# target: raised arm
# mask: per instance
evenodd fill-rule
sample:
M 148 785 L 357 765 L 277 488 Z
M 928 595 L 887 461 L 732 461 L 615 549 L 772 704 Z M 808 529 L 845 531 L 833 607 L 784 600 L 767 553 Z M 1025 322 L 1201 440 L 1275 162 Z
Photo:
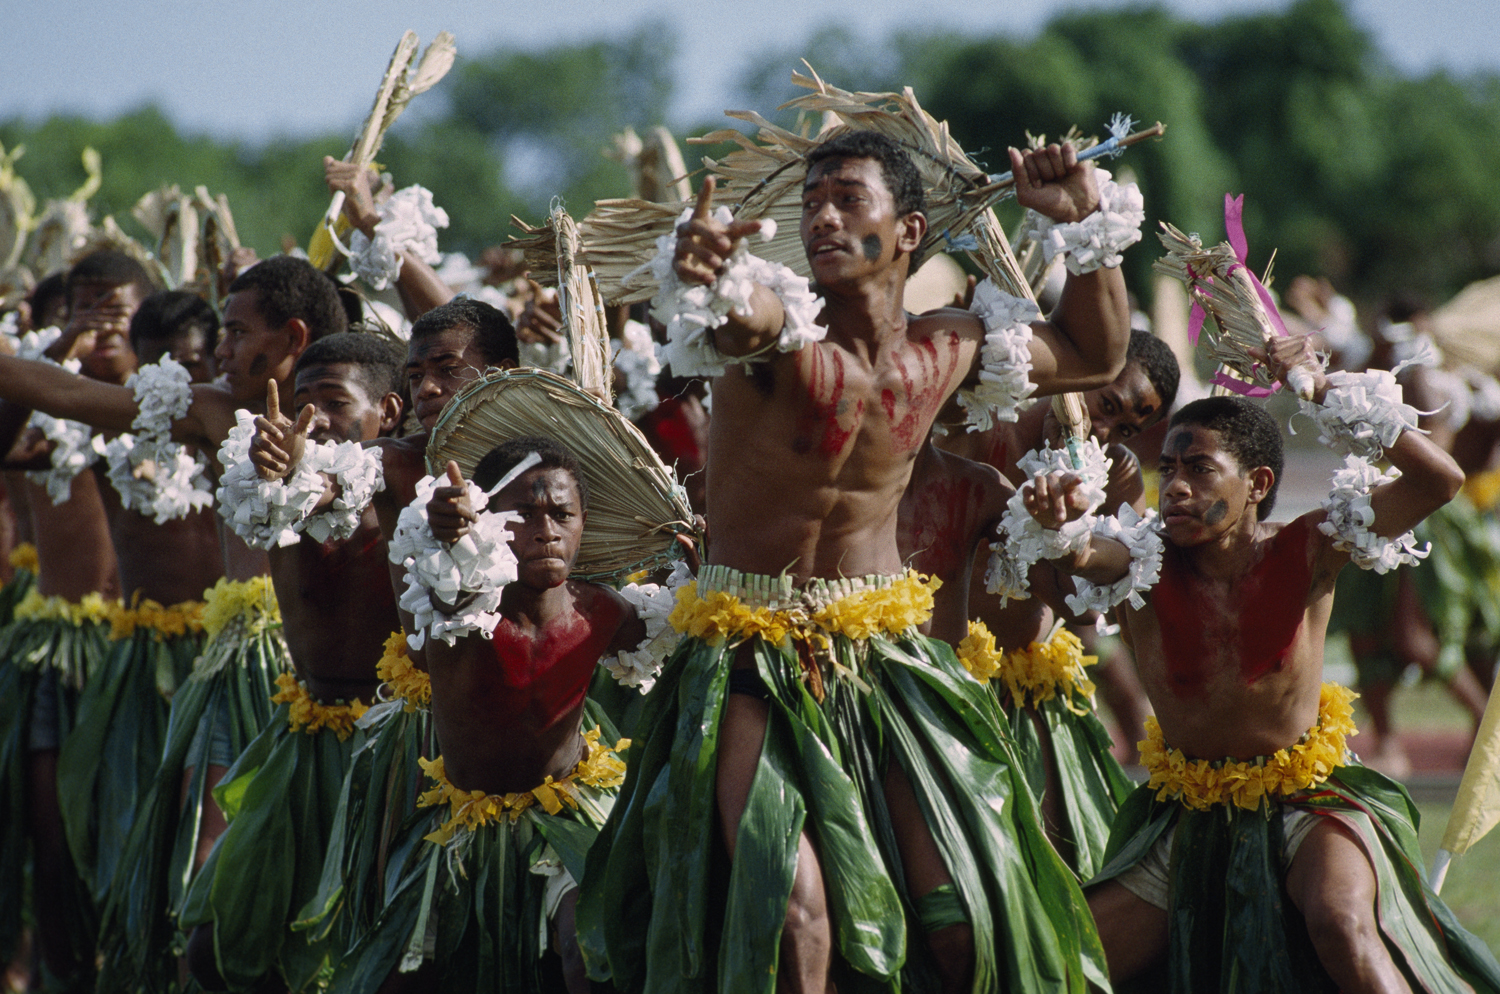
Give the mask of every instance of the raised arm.
M 1119 266 L 1106 263 L 1085 273 L 1070 272 L 1059 303 L 1048 320 L 1033 324 L 1031 379 L 1037 396 L 1098 388 L 1111 382 L 1123 367 L 1130 334 L 1128 297 Z M 1053 145 L 1032 151 L 1009 150 L 1018 202 L 1059 226 L 1080 224 L 1101 211 L 1100 192 L 1093 165 L 1079 162 L 1071 144 Z
M 1079 496 L 1082 481 L 1077 475 L 1054 473 L 1046 475 L 1038 474 L 1021 488 L 1025 508 L 1044 530 L 1056 532 L 1067 522 L 1078 520 L 1088 513 L 1088 503 Z M 1078 547 L 1050 560 L 1061 571 L 1102 586 L 1119 581 L 1128 575 L 1132 557 L 1130 549 L 1122 542 L 1087 531 L 1079 541 Z
M 722 274 L 739 242 L 748 235 L 761 231 L 762 221 L 733 221 L 726 223 L 714 216 L 713 205 L 716 177 L 708 176 L 700 188 L 692 216 L 677 228 L 677 242 L 673 262 L 676 276 L 686 284 L 710 285 Z M 715 330 L 715 344 L 723 355 L 741 357 L 765 350 L 776 342 L 785 322 L 784 308 L 780 299 L 770 288 L 757 284 L 752 289 L 748 306 L 729 310 L 727 322 Z
M 138 410 L 133 391 L 127 387 L 105 383 L 75 374 L 51 363 L 0 354 L 0 397 L 22 408 L 41 411 L 54 417 L 77 421 L 103 430 L 129 432 Z

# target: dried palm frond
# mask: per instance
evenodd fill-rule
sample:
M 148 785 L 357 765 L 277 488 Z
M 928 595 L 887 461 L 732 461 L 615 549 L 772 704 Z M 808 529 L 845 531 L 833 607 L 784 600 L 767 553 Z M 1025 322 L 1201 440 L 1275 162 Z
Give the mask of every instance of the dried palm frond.
M 692 198 L 692 190 L 687 178 L 688 171 L 676 141 L 666 127 L 658 126 L 649 129 L 644 140 L 628 125 L 623 131 L 613 137 L 612 146 L 604 150 L 605 156 L 623 164 L 631 175 L 633 197 L 652 202 L 680 202 Z
M 1470 284 L 1456 296 L 1432 312 L 1430 321 L 1433 338 L 1442 351 L 1447 366 L 1468 366 L 1493 374 L 1500 373 L 1500 275 Z
M 535 228 L 513 216 L 511 221 L 528 236 L 517 244 L 524 244 L 524 259 L 533 279 L 558 287 L 560 310 L 569 349 L 574 380 L 583 388 L 600 397 L 612 397 L 613 370 L 610 344 L 603 303 L 593 271 L 581 259 L 578 225 L 561 205 L 555 200 L 546 227 Z
M 10 271 L 19 264 L 27 234 L 35 224 L 36 200 L 28 184 L 15 170 L 15 162 L 24 154 L 25 148 L 19 145 L 7 153 L 0 144 L 0 270 Z
M 586 579 L 614 579 L 674 559 L 674 533 L 695 533 L 692 512 L 672 470 L 665 466 L 641 433 L 619 413 L 565 378 L 539 368 L 492 372 L 462 391 L 449 402 L 431 433 L 426 455 L 429 472 L 440 474 L 448 459 L 456 461 L 468 479 L 479 461 L 497 445 L 515 438 L 531 436 L 551 437 L 575 453 L 590 490 L 589 513 L 573 575 Z

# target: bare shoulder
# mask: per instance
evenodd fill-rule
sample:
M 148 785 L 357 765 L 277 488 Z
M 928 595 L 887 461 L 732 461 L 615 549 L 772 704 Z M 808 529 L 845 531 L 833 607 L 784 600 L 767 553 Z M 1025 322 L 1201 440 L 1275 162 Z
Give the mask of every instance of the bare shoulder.
M 393 501 L 402 506 L 414 498 L 417 484 L 427 473 L 425 456 L 427 436 L 425 432 L 421 434 L 399 438 L 382 437 L 364 441 L 363 446 L 376 448 L 380 451 L 386 487 L 375 495 L 376 501 Z
M 985 332 L 983 323 L 978 316 L 967 310 L 954 307 L 943 307 L 909 317 L 908 326 L 913 337 L 928 337 L 943 332 L 957 333 L 961 338 L 976 341 L 982 340 Z
M 979 498 L 974 504 L 985 521 L 995 520 L 1002 516 L 1010 498 L 1016 489 L 995 466 L 934 447 L 940 458 L 943 472 L 948 476 L 966 482 Z
M 187 416 L 178 423 L 174 434 L 180 440 L 215 447 L 223 443 L 229 436 L 229 432 L 237 423 L 236 412 L 245 406 L 237 402 L 227 387 L 214 383 L 201 383 L 191 385 L 192 398 Z

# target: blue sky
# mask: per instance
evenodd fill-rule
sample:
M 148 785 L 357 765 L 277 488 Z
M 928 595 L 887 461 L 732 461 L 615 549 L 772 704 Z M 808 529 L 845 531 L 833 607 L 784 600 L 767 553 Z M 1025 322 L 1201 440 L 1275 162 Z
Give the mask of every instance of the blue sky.
M 563 4 L 508 0 L 362 0 L 358 4 L 317 0 L 225 3 L 217 0 L 6 0 L 3 33 L 5 68 L 0 75 L 0 116 L 36 118 L 65 110 L 103 118 L 153 100 L 186 129 L 259 141 L 274 134 L 307 135 L 332 130 L 353 132 L 363 116 L 382 68 L 402 30 L 412 28 L 426 40 L 442 28 L 455 33 L 461 52 L 480 52 L 502 44 L 526 47 L 618 34 L 647 19 L 660 18 L 679 30 L 677 123 L 703 119 L 725 108 L 729 83 L 757 53 L 794 44 L 852 7 L 863 21 L 849 26 L 863 38 L 878 39 L 895 30 L 924 31 L 939 28 L 1023 36 L 1033 33 L 1055 13 L 1081 4 L 1056 0 L 1003 4 L 988 0 L 953 0 L 937 5 L 879 0 L 850 4 L 761 0 L 752 4 L 690 3 L 685 0 L 572 0 Z M 1419 73 L 1438 68 L 1500 72 L 1500 4 L 1492 0 L 1348 0 L 1354 17 L 1402 69 Z M 1285 8 L 1286 0 L 1222 0 L 1214 4 L 1167 0 L 1165 5 L 1189 18 Z

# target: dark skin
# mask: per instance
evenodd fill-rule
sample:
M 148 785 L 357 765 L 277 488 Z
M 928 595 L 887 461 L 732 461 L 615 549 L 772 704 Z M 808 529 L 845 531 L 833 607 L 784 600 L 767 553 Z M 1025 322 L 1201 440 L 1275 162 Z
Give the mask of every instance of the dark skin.
M 1288 524 L 1260 522 L 1257 508 L 1275 480 L 1267 466 L 1242 466 L 1212 430 L 1182 424 L 1167 435 L 1161 462 L 1161 506 L 1166 544 L 1161 580 L 1142 609 L 1124 609 L 1123 628 L 1167 741 L 1191 758 L 1263 756 L 1294 744 L 1316 719 L 1322 672 L 1323 645 L 1336 575 L 1348 560 L 1317 527 L 1327 516 L 1320 508 Z M 1331 819 L 1313 830 L 1292 861 L 1286 876 L 1287 892 L 1304 917 L 1319 958 L 1340 988 L 1349 991 L 1407 991 L 1408 986 L 1386 949 L 1374 917 L 1375 871 L 1358 842 Z M 1385 454 L 1403 476 L 1374 489 L 1372 531 L 1390 537 L 1407 531 L 1455 495 L 1464 476 L 1448 455 L 1418 433 L 1404 432 Z M 1167 942 L 1167 915 L 1112 881 L 1091 890 L 1089 897 L 1115 980 L 1133 975 L 1161 954 Z M 1028 484 L 1028 509 L 1044 527 L 1053 527 L 1078 511 L 1073 479 L 1054 475 Z M 1125 574 L 1129 553 L 1119 543 L 1096 537 L 1087 549 L 1065 561 L 1066 569 L 1097 582 L 1109 582 Z M 1297 364 L 1315 371 L 1306 338 L 1281 338 L 1262 358 L 1283 381 Z M 1327 390 L 1326 378 L 1316 370 L 1314 398 L 1320 402 Z
M 977 376 L 983 324 L 969 312 L 950 308 L 913 317 L 901 305 L 911 258 L 927 229 L 922 213 L 900 214 L 876 161 L 844 158 L 816 163 L 805 180 L 800 232 L 818 290 L 824 297 L 825 340 L 790 354 L 773 351 L 786 318 L 779 299 L 767 287 L 755 287 L 748 313 L 735 313 L 714 333 L 719 351 L 737 357 L 773 350 L 754 370 L 735 365 L 716 380 L 708 452 L 707 504 L 715 535 L 710 561 L 757 574 L 789 573 L 797 579 L 898 572 L 904 563 L 896 539 L 898 506 L 933 420 L 951 394 Z M 1102 386 L 1118 374 L 1129 332 L 1123 280 L 1117 271 L 1103 270 L 1071 279 L 1052 321 L 1034 324 L 1032 379 L 1042 394 Z M 822 991 L 828 988 L 831 940 L 819 861 L 811 841 L 804 833 L 781 941 L 778 990 Z M 769 706 L 746 695 L 730 695 L 724 712 L 717 769 L 719 815 L 730 858 L 765 734 Z M 1020 201 L 1058 220 L 1078 220 L 1095 210 L 1099 199 L 1090 172 L 1079 167 L 1071 147 L 1052 146 L 1031 154 L 1010 150 Z M 705 181 L 694 216 L 678 230 L 675 270 L 684 283 L 709 283 L 716 277 L 739 239 L 759 229 L 759 221 L 722 225 L 711 217 L 713 182 Z M 886 785 L 910 890 L 918 897 L 951 879 L 902 774 Z M 963 990 L 972 967 L 972 935 L 967 926 L 953 926 L 928 935 L 947 990 Z M 752 665 L 743 654 L 734 666 Z
M 602 656 L 634 648 L 645 635 L 644 625 L 621 595 L 604 586 L 569 579 L 586 519 L 575 476 L 563 469 L 536 467 L 522 474 L 490 501 L 490 510 L 517 512 L 522 520 L 511 525 L 511 547 L 519 560 L 517 580 L 504 588 L 493 642 L 471 634 L 450 647 L 437 639 L 428 643 L 426 656 L 432 683 L 432 715 L 448 778 L 461 788 L 495 794 L 530 790 L 549 776 L 560 778 L 569 773 L 586 753 L 581 728 L 585 690 Z M 449 486 L 436 488 L 427 509 L 435 536 L 448 544 L 464 536 L 476 517 L 456 463 L 447 466 Z M 572 924 L 577 890 L 565 896 L 556 922 L 568 991 L 590 991 Z

